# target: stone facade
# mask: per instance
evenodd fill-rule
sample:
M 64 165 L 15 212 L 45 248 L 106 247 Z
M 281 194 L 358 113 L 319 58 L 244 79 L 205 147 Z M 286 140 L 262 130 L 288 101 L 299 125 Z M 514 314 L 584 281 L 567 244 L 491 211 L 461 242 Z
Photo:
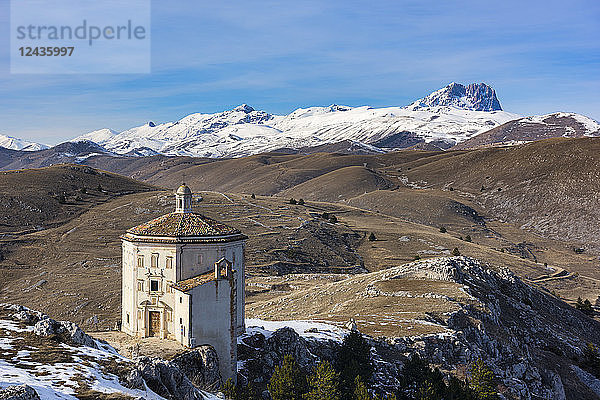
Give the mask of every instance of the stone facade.
M 187 347 L 210 345 L 214 347 L 219 357 L 222 379 L 235 378 L 237 361 L 236 338 L 245 330 L 244 299 L 244 250 L 246 237 L 237 230 L 206 217 L 192 212 L 192 192 L 183 184 L 176 192 L 176 211 L 130 229 L 122 237 L 122 330 L 131 335 L 141 337 L 155 336 L 160 338 L 175 340 Z

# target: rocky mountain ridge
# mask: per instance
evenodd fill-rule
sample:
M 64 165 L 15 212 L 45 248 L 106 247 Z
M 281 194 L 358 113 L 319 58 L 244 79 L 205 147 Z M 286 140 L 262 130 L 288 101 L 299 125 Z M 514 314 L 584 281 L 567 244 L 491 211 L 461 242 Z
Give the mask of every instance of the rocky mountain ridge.
M 230 110 L 208 114 L 195 112 L 175 122 L 157 123 L 150 121 L 143 125 L 119 132 L 106 128 L 87 133 L 71 140 L 75 142 L 91 142 L 97 145 L 102 153 L 139 157 L 158 155 L 220 158 L 237 157 L 276 151 L 309 153 L 319 151 L 339 151 L 352 154 L 370 154 L 404 148 L 444 150 L 454 146 L 466 148 L 488 145 L 510 145 L 557 136 L 575 137 L 600 135 L 600 125 L 587 117 L 571 113 L 557 113 L 540 116 L 521 117 L 503 110 L 493 88 L 484 83 L 461 84 L 454 82 L 404 107 L 392 107 L 376 108 L 367 106 L 351 107 L 334 104 L 324 107 L 299 108 L 287 115 L 278 115 L 255 109 L 245 103 Z M 26 151 L 45 150 L 46 146 L 0 135 L 0 147 Z
M 431 107 L 444 106 L 452 106 L 464 109 L 476 111 L 503 111 L 500 103 L 496 96 L 495 90 L 484 83 L 464 85 L 453 82 L 448 85 L 413 103 L 409 107 L 415 110 Z
M 239 157 L 284 148 L 297 149 L 329 145 L 344 141 L 352 141 L 364 146 L 372 145 L 389 148 L 405 148 L 417 143 L 436 141 L 443 147 L 448 147 L 519 116 L 503 111 L 492 88 L 482 83 L 464 86 L 456 83 L 451 84 L 405 107 L 372 108 L 367 106 L 359 107 L 349 107 L 335 104 L 325 107 L 300 108 L 287 115 L 276 115 L 257 110 L 245 104 L 223 112 L 211 114 L 191 114 L 175 122 L 157 124 L 153 122 L 118 133 L 107 129 L 92 132 L 78 137 L 75 141 L 90 140 L 118 154 L 134 154 L 142 148 L 147 153 L 152 152 L 170 155 L 184 155 L 210 157 Z M 405 136 L 411 140 L 402 140 Z

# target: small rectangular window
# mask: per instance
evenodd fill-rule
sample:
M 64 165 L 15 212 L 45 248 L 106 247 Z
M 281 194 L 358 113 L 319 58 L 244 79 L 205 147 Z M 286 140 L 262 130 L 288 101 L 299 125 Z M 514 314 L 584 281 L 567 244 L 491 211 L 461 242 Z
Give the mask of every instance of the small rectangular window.
M 182 297 L 179 298 L 180 302 L 181 304 L 182 302 Z
M 183 322 L 181 317 L 180 320 L 180 324 L 184 323 Z
M 172 267 L 173 261 L 173 257 L 169 256 L 167 257 L 166 258 L 166 267 L 167 269 L 171 269 Z
M 173 293 L 172 282 L 167 282 L 166 287 L 166 293 L 171 294 Z
M 202 265 L 203 259 L 203 258 L 202 254 L 198 254 L 197 259 L 198 265 Z
M 126 314 L 126 324 L 129 325 L 130 321 L 130 316 L 128 312 Z
M 137 316 L 138 320 L 141 320 L 142 318 L 142 313 L 139 309 L 137 312 Z
M 145 256 L 141 255 L 137 257 L 137 266 L 141 268 L 145 267 L 144 266 L 144 257 Z
M 158 291 L 159 289 L 159 281 L 157 280 L 151 280 L 150 283 L 150 291 Z
M 144 282 L 140 280 L 140 281 L 137 282 L 137 290 L 140 291 L 144 291 Z
M 156 268 L 158 268 L 158 264 L 159 254 L 155 253 L 153 253 L 151 257 L 151 267 Z

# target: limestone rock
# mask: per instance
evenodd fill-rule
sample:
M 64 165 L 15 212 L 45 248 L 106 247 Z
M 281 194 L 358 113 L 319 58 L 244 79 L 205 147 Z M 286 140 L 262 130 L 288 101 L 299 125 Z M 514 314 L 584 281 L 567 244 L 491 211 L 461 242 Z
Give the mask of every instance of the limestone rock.
M 73 322 L 67 321 L 57 321 L 50 318 L 46 318 L 37 322 L 34 327 L 34 334 L 41 336 L 48 336 L 57 335 L 65 340 L 65 342 L 69 342 L 75 344 L 82 345 L 94 348 L 98 347 L 95 341 Z
M 136 368 L 147 385 L 152 391 L 165 398 L 171 400 L 202 400 L 204 397 L 183 372 L 176 366 L 165 360 L 147 357 L 141 357 L 136 360 Z M 129 374 L 132 378 L 137 379 L 134 372 Z
M 222 381 L 219 371 L 219 362 L 217 354 L 214 347 L 207 345 L 194 348 L 193 350 L 187 351 L 176 356 L 171 360 L 171 364 L 177 366 L 191 381 L 197 387 L 204 390 L 214 390 L 220 388 Z
M 0 389 L 0 400 L 40 400 L 40 398 L 36 391 L 31 387 L 27 385 L 16 385 L 12 386 L 9 386 L 3 389 Z

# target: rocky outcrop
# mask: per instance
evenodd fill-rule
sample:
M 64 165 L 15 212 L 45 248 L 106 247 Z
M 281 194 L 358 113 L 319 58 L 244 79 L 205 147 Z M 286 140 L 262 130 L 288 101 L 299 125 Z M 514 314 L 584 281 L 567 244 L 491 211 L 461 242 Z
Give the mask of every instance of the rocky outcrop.
M 95 340 L 85 333 L 79 326 L 72 322 L 68 321 L 57 321 L 50 318 L 46 318 L 37 322 L 34 327 L 34 333 L 40 336 L 50 336 L 57 335 L 65 340 L 66 342 L 94 348 L 98 348 Z
M 146 357 L 141 357 L 136 360 L 134 369 L 128 374 L 125 385 L 132 388 L 142 388 L 144 381 L 150 389 L 159 395 L 170 400 L 202 400 L 204 397 L 187 376 L 175 365 L 162 359 Z
M 331 340 L 308 340 L 302 337 L 295 331 L 288 327 L 277 330 L 266 338 L 261 332 L 242 337 L 238 343 L 238 359 L 243 362 L 243 368 L 239 370 L 238 380 L 244 383 L 251 382 L 260 386 L 265 384 L 268 379 L 272 374 L 275 367 L 280 364 L 286 355 L 292 355 L 301 367 L 308 371 L 322 359 L 334 363 L 339 343 Z
M 3 389 L 0 389 L 0 400 L 40 400 L 40 398 L 36 391 L 31 387 L 27 385 L 17 385 L 13 386 L 9 386 Z
M 96 341 L 88 335 L 75 323 L 68 321 L 57 321 L 48 317 L 47 315 L 41 312 L 32 310 L 24 306 L 13 304 L 0 304 L 1 309 L 14 313 L 10 314 L 11 318 L 16 321 L 33 327 L 33 332 L 39 336 L 55 336 L 65 343 L 86 346 L 94 348 L 98 348 Z
M 461 300 L 452 299 L 460 309 L 450 313 L 428 313 L 431 323 L 443 328 L 442 333 L 408 337 L 370 339 L 373 350 L 375 372 L 373 382 L 378 389 L 390 392 L 398 386 L 405 360 L 416 353 L 446 373 L 464 373 L 475 359 L 482 358 L 492 368 L 500 383 L 505 397 L 519 399 L 538 399 L 595 398 L 595 384 L 590 384 L 591 379 L 571 365 L 578 364 L 587 343 L 600 344 L 600 324 L 547 292 L 525 283 L 506 268 L 496 268 L 467 257 L 445 257 L 415 262 L 370 274 L 375 281 L 382 282 L 400 279 L 453 282 L 459 284 L 468 295 Z M 339 344 L 302 338 L 288 327 L 268 335 L 258 332 L 251 336 L 243 338 L 239 346 L 239 358 L 244 361 L 243 376 L 251 379 L 255 376 L 269 377 L 273 367 L 279 363 L 285 354 L 293 354 L 302 368 L 309 369 L 317 359 L 334 360 Z M 369 279 L 367 274 L 360 279 Z
M 203 345 L 175 356 L 170 362 L 186 375 L 195 386 L 201 389 L 209 391 L 213 391 L 219 388 L 222 384 L 222 380 L 219 371 L 219 362 L 217 354 L 213 346 Z

